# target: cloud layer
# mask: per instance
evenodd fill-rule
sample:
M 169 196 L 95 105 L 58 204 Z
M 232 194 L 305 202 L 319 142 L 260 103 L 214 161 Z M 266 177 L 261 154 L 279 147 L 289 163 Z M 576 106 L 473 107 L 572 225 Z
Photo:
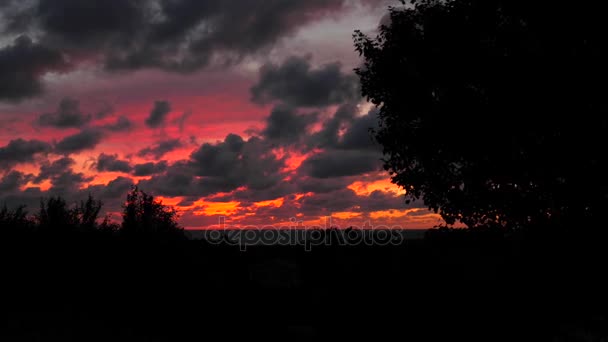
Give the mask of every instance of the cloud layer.
M 86 197 L 90 193 L 104 201 L 108 213 L 117 213 L 129 187 L 135 184 L 177 208 L 186 227 L 212 226 L 224 215 L 234 224 L 279 225 L 299 220 L 315 225 L 330 214 L 341 226 L 369 221 L 423 228 L 438 223 L 437 216 L 421 209 L 421 204 L 405 205 L 399 189 L 391 185 L 381 167 L 381 148 L 372 140 L 368 130 L 377 126 L 377 112 L 362 100 L 357 77 L 338 60 L 318 61 L 312 51 L 289 51 L 289 55 L 279 48 L 312 24 L 335 25 L 341 14 L 359 6 L 372 9 L 384 0 L 229 1 L 221 0 L 112 0 L 95 2 L 75 0 L 0 1 L 0 205 L 26 204 L 34 211 L 41 197 L 60 195 L 71 201 Z M 308 40 L 324 40 L 313 34 Z

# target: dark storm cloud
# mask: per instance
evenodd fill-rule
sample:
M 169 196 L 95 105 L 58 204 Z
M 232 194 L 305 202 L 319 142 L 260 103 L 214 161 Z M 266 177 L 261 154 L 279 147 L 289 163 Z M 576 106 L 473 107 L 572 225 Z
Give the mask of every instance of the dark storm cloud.
M 101 153 L 98 157 L 96 162 L 93 165 L 97 171 L 120 172 L 126 172 L 124 173 L 130 172 L 132 168 L 128 161 L 118 159 L 118 155 L 116 154 L 111 155 L 103 153 Z
M 322 123 L 322 127 L 320 131 L 314 133 L 307 137 L 307 144 L 309 148 L 321 148 L 336 147 L 339 145 L 340 137 L 340 132 L 348 128 L 354 120 L 357 109 L 356 104 L 351 103 L 347 103 L 340 106 L 333 115 Z
M 191 71 L 215 63 L 224 65 L 240 61 L 243 57 L 260 52 L 272 46 L 282 38 L 292 35 L 301 27 L 352 5 L 353 1 L 341 0 L 272 1 L 264 0 L 233 1 L 217 0 L 115 0 L 97 1 L 65 0 L 32 0 L 6 10 L 4 30 L 9 33 L 36 32 L 41 42 L 77 59 L 102 61 L 108 69 L 129 69 L 156 68 L 184 72 Z M 381 0 L 365 0 L 361 3 L 376 3 Z
M 80 109 L 80 103 L 76 99 L 64 98 L 60 103 L 56 111 L 51 113 L 41 114 L 38 120 L 38 124 L 42 126 L 49 126 L 59 128 L 81 127 L 87 124 L 91 119 L 91 115 L 84 115 Z
M 60 174 L 71 168 L 75 163 L 74 159 L 67 157 L 63 157 L 51 163 L 51 162 L 46 161 L 41 164 L 39 173 L 36 177 L 34 182 L 39 183 L 47 179 L 49 179 L 56 175 Z
M 121 132 L 130 131 L 133 127 L 134 126 L 132 122 L 125 116 L 119 116 L 114 123 L 110 123 L 103 126 L 102 127 L 102 128 L 112 132 Z
M 121 203 L 120 199 L 124 199 L 130 188 L 134 185 L 132 179 L 125 177 L 118 177 L 103 186 L 103 184 L 91 185 L 79 191 L 76 195 L 79 199 L 83 199 L 90 194 L 96 198 L 102 200 L 104 203 L 104 209 L 110 211 L 119 211 L 121 208 Z
M 30 174 L 26 174 L 18 171 L 13 170 L 5 174 L 0 180 L 0 192 L 4 193 L 19 190 L 20 187 L 25 185 L 29 181 L 34 177 Z
M 236 201 L 241 202 L 241 206 L 246 206 L 255 202 L 273 200 L 298 192 L 298 185 L 294 182 L 289 182 L 281 181 L 267 188 L 254 190 L 246 188 L 237 190 L 228 194 L 220 196 L 215 196 L 211 199 L 209 199 L 210 202 L 215 201 L 219 202 L 232 201 Z
M 197 180 L 195 179 L 192 167 L 188 165 L 187 161 L 183 161 L 172 164 L 163 174 L 154 176 L 148 180 L 143 180 L 138 183 L 139 187 L 155 194 L 161 194 L 167 196 L 205 196 L 213 192 L 205 192 L 205 189 L 200 188 Z
M 342 149 L 357 150 L 372 150 L 381 151 L 380 146 L 374 139 L 370 129 L 374 130 L 378 129 L 379 120 L 377 116 L 377 110 L 373 109 L 367 114 L 354 119 L 345 133 L 341 138 L 339 145 Z
M 103 137 L 103 134 L 101 130 L 93 128 L 88 128 L 90 129 L 85 129 L 80 132 L 73 135 L 68 136 L 58 142 L 55 146 L 55 153 L 60 154 L 69 154 L 92 149 L 96 147 L 101 141 Z
M 121 198 L 125 196 L 129 190 L 133 186 L 133 182 L 130 178 L 124 177 L 118 177 L 113 180 L 103 187 L 103 191 L 101 197 L 103 199 L 105 198 L 110 199 Z
M 358 114 L 359 109 L 355 103 L 347 103 L 337 108 L 333 115 L 322 117 L 316 114 L 302 114 L 288 106 L 278 106 L 273 109 L 258 137 L 254 136 L 247 140 L 236 134 L 230 134 L 221 142 L 203 144 L 191 154 L 188 160 L 179 161 L 147 180 L 140 181 L 139 185 L 145 189 L 168 196 L 188 196 L 193 198 L 224 193 L 209 200 L 220 201 L 240 201 L 244 207 L 255 202 L 276 199 L 298 193 L 309 193 L 315 196 L 330 193 L 337 194 L 355 181 L 368 179 L 364 174 L 380 170 L 381 151 L 370 144 L 369 127 L 374 127 L 375 111 L 362 116 Z M 285 148 L 290 151 L 304 153 L 316 149 L 321 150 L 305 160 L 297 170 L 286 173 L 285 168 L 286 160 L 274 153 L 274 148 Z M 329 211 L 348 208 L 361 198 L 353 197 L 352 192 L 344 192 L 350 197 L 339 200 L 337 206 L 328 205 Z M 396 203 L 393 194 L 387 194 L 390 200 L 375 194 L 379 209 L 387 209 L 386 203 Z M 322 128 L 313 134 L 306 128 L 315 124 Z
M 150 113 L 148 117 L 145 121 L 146 125 L 151 128 L 156 128 L 164 125 L 166 121 L 167 116 L 171 111 L 171 104 L 167 101 L 156 101 L 153 108 Z
M 179 138 L 176 139 L 170 139 L 161 141 L 155 145 L 151 147 L 145 148 L 139 151 L 137 155 L 141 157 L 153 157 L 157 160 L 167 153 L 172 151 L 183 146 L 183 145 Z
M 68 157 L 64 157 L 55 161 L 43 163 L 40 167 L 40 171 L 38 175 L 35 179 L 36 184 L 46 180 L 50 180 L 52 185 L 48 192 L 49 194 L 56 195 L 66 196 L 66 194 L 72 194 L 80 188 L 85 183 L 92 180 L 92 177 L 87 177 L 82 173 L 77 173 L 73 172 L 72 167 L 75 163 L 75 161 Z
M 87 177 L 82 173 L 75 173 L 70 170 L 61 173 L 51 178 L 52 187 L 49 189 L 50 193 L 61 195 L 73 192 L 78 190 L 84 184 L 93 180 L 93 177 Z
M 299 179 L 298 184 L 299 192 L 304 193 L 325 193 L 334 191 L 345 188 L 354 181 L 346 177 L 332 178 L 320 178 L 308 177 L 304 176 Z
M 379 171 L 381 166 L 379 153 L 373 152 L 369 152 L 353 150 L 335 150 L 327 150 L 312 156 L 305 160 L 300 167 L 304 173 L 316 178 L 327 178 L 349 176 L 357 175 L 374 171 Z
M 31 210 L 38 206 L 42 197 L 61 196 L 70 203 L 82 199 L 91 194 L 98 199 L 104 200 L 104 209 L 116 211 L 120 209 L 120 198 L 124 197 L 129 189 L 133 184 L 129 178 L 119 177 L 111 181 L 106 185 L 92 185 L 83 187 L 86 183 L 91 181 L 93 177 L 88 177 L 81 173 L 74 172 L 72 168 L 75 164 L 74 159 L 67 157 L 63 157 L 54 161 L 45 161 L 40 164 L 40 172 L 36 176 L 15 171 L 11 171 L 0 179 L 0 203 L 6 203 L 10 208 L 25 204 Z M 39 187 L 28 187 L 22 191 L 18 189 L 31 181 L 36 185 L 46 180 L 50 180 L 51 186 L 47 191 L 41 191 Z
M 385 192 L 377 190 L 373 192 L 368 196 L 364 195 L 357 195 L 352 189 L 340 189 L 340 190 L 303 197 L 300 202 L 302 212 L 311 215 L 328 215 L 332 212 L 348 211 L 351 212 L 361 212 L 363 213 L 384 210 L 396 209 L 400 210 L 415 206 L 412 204 L 406 205 L 402 197 L 390 192 Z
M 52 148 L 50 144 L 39 140 L 25 140 L 20 138 L 18 139 L 12 140 L 5 146 L 0 148 L 0 170 L 10 168 L 15 165 L 21 163 L 29 163 L 34 161 L 36 155 L 50 152 Z
M 266 139 L 284 144 L 289 144 L 299 141 L 302 136 L 306 135 L 308 127 L 317 121 L 317 114 L 297 114 L 293 108 L 282 106 L 277 106 L 272 111 L 268 118 L 266 120 L 266 127 L 262 133 Z
M 138 176 L 148 176 L 164 172 L 168 168 L 168 163 L 165 161 L 161 161 L 157 163 L 151 162 L 140 164 L 134 165 L 133 171 L 133 175 Z
M 204 185 L 211 187 L 217 186 L 223 191 L 229 191 L 241 186 L 246 186 L 251 189 L 265 189 L 277 183 L 280 178 L 279 171 L 284 163 L 273 154 L 264 140 L 256 137 L 251 137 L 246 141 L 240 136 L 230 133 L 223 142 L 214 145 L 206 143 L 192 153 L 190 157 L 190 162 L 197 176 L 206 177 L 202 180 Z
M 232 63 L 238 61 L 247 55 L 252 54 L 269 47 L 283 37 L 291 35 L 300 27 L 333 11 L 341 9 L 347 1 L 341 0 L 273 1 L 261 0 L 237 1 L 214 0 L 185 0 L 179 1 L 161 0 L 157 16 L 164 18 L 153 23 L 154 17 L 150 16 L 144 19 L 147 32 L 140 32 L 136 42 L 128 42 L 132 44 L 125 52 L 108 56 L 108 65 L 112 68 L 137 68 L 151 66 L 183 71 L 196 69 L 219 59 L 221 64 Z
M 346 103 L 338 108 L 333 116 L 323 122 L 321 130 L 312 134 L 307 137 L 306 142 L 309 148 L 331 148 L 345 150 L 377 151 L 380 156 L 381 150 L 380 145 L 375 142 L 370 129 L 374 130 L 378 128 L 377 110 L 373 109 L 366 114 L 361 116 L 357 114 L 358 110 L 357 105 L 353 103 Z
M 171 196 L 205 196 L 220 192 L 229 192 L 241 187 L 246 187 L 254 191 L 262 191 L 272 187 L 279 183 L 282 177 L 280 170 L 284 165 L 284 161 L 271 152 L 270 146 L 264 140 L 257 137 L 252 137 L 246 140 L 236 134 L 229 134 L 224 141 L 214 144 L 205 143 L 192 153 L 189 159 L 174 164 L 168 167 L 164 173 L 154 176 L 149 180 L 143 180 L 139 183 L 143 188 Z
M 261 68 L 258 83 L 251 87 L 252 101 L 263 104 L 276 101 L 280 101 L 294 106 L 321 107 L 355 100 L 360 97 L 357 77 L 353 74 L 343 74 L 339 63 L 328 64 L 313 70 L 308 59 L 300 57 L 290 57 L 282 65 L 266 64 Z
M 43 86 L 40 79 L 42 75 L 50 71 L 60 71 L 66 69 L 68 65 L 61 52 L 53 48 L 33 42 L 28 36 L 22 35 L 15 39 L 11 45 L 5 46 L 0 48 L 0 101 L 16 101 L 42 93 Z

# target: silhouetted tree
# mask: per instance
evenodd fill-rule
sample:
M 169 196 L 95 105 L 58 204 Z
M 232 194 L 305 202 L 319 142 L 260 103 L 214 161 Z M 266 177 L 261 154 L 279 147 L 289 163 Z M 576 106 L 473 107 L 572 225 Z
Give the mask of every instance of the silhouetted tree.
M 67 204 L 65 200 L 59 196 L 41 200 L 41 204 L 39 212 L 35 216 L 38 226 L 43 229 L 62 230 L 93 230 L 99 227 L 97 221 L 103 204 L 100 200 L 95 200 L 90 193 L 86 201 L 82 201 L 78 204 L 71 207 Z
M 356 49 L 364 58 L 364 64 L 356 70 L 362 82 L 362 94 L 379 107 L 380 128 L 373 134 L 384 150 L 384 167 L 392 174 L 392 181 L 405 189 L 407 200 L 421 199 L 432 209 L 441 214 L 449 225 L 459 220 L 469 226 L 494 225 L 516 227 L 551 223 L 564 225 L 576 222 L 597 222 L 605 215 L 608 199 L 608 159 L 604 147 L 608 124 L 606 94 L 608 70 L 608 25 L 600 2 L 585 1 L 579 2 L 504 0 L 421 0 L 391 8 L 387 25 L 382 26 L 377 37 L 371 38 L 357 31 L 354 36 Z
M 40 208 L 39 212 L 35 216 L 38 226 L 42 229 L 65 230 L 70 230 L 75 228 L 78 224 L 78 213 L 74 210 L 70 209 L 64 199 L 58 196 L 56 197 L 51 197 L 45 200 L 41 198 Z
M 81 201 L 77 211 L 78 222 L 81 229 L 92 230 L 98 227 L 97 221 L 103 204 L 102 202 L 93 198 L 90 193 L 86 201 Z
M 121 231 L 126 234 L 137 234 L 183 236 L 183 230 L 177 222 L 177 213 L 175 209 L 163 205 L 162 202 L 155 200 L 153 196 L 149 195 L 135 187 L 134 187 L 127 196 L 127 200 L 123 207 L 123 219 Z
M 98 227 L 99 231 L 109 233 L 114 233 L 119 231 L 122 225 L 111 220 L 111 217 L 108 215 L 106 215 Z
M 32 227 L 33 223 L 27 216 L 28 213 L 25 205 L 21 205 L 12 210 L 8 208 L 5 203 L 0 210 L 0 230 L 3 231 L 6 229 L 24 229 Z

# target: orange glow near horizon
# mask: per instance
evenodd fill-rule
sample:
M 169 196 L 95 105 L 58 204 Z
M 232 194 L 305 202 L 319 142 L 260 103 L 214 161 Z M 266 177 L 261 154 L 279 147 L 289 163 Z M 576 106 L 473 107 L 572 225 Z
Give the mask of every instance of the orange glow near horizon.
M 391 183 L 390 179 L 383 179 L 370 182 L 356 181 L 348 186 L 348 188 L 354 191 L 357 195 L 362 196 L 366 196 L 377 190 L 387 192 L 392 192 L 401 195 L 405 195 L 406 191 L 395 184 Z
M 236 201 L 224 202 L 215 202 L 197 201 L 196 204 L 201 206 L 194 210 L 194 215 L 201 216 L 215 216 L 213 215 L 229 216 L 235 214 L 241 203 Z
M 362 215 L 362 213 L 358 212 L 335 212 L 331 214 L 332 219 L 333 218 L 337 218 L 343 220 L 347 220 L 361 217 Z

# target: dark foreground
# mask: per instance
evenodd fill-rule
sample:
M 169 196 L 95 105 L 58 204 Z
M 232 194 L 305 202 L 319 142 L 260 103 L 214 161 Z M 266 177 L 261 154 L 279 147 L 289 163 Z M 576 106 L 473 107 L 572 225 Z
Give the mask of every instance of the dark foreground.
M 184 239 L 167 240 L 153 237 L 127 237 L 101 232 L 88 232 L 57 234 L 5 232 L 0 242 L 1 276 L 0 341 L 194 341 L 223 339 L 303 341 L 365 339 L 370 341 L 399 339 L 412 341 L 477 339 L 488 341 L 605 341 L 608 336 L 607 282 L 603 239 L 569 234 L 517 234 L 506 236 L 498 232 L 458 232 L 429 234 L 425 239 L 408 241 L 398 246 L 317 246 L 308 251 L 302 246 L 250 246 L 244 253 L 239 247 Z

